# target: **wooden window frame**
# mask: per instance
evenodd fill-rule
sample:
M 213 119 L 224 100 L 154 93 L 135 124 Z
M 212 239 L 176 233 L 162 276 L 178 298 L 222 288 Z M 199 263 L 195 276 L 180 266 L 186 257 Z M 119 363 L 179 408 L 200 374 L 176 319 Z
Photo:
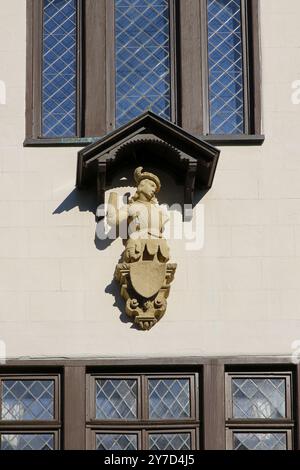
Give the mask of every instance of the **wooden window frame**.
M 130 432 L 139 435 L 138 443 L 144 449 L 148 448 L 148 432 L 192 432 L 192 437 L 191 442 L 195 449 L 199 449 L 199 429 L 200 425 L 199 416 L 199 404 L 197 399 L 199 386 L 198 372 L 192 372 L 184 371 L 176 373 L 168 372 L 162 373 L 144 372 L 134 373 L 129 371 L 126 374 L 110 373 L 103 374 L 94 372 L 88 373 L 86 382 L 87 386 L 86 391 L 87 401 L 86 416 L 87 420 L 86 425 L 86 436 L 87 448 L 95 448 L 95 435 L 98 433 L 122 433 L 126 434 Z M 107 419 L 103 420 L 96 419 L 95 392 L 96 388 L 95 384 L 97 379 L 107 379 L 128 380 L 133 379 L 138 381 L 138 411 L 138 419 L 124 420 Z M 148 379 L 180 379 L 185 378 L 189 380 L 190 384 L 190 400 L 191 406 L 190 410 L 191 414 L 190 418 L 178 419 L 149 419 L 148 412 Z
M 61 416 L 61 375 L 58 373 L 53 374 L 49 373 L 43 373 L 33 374 L 22 371 L 21 373 L 0 373 L 0 411 L 2 408 L 2 382 L 6 380 L 26 381 L 27 380 L 47 380 L 54 381 L 54 420 L 2 420 L 0 417 L 0 434 L 54 434 L 55 451 L 60 448 L 60 439 L 62 427 Z
M 26 7 L 27 29 L 26 54 L 26 115 L 25 113 L 26 126 L 25 131 L 26 135 L 24 145 L 43 143 L 46 145 L 51 145 L 66 144 L 70 141 L 78 141 L 83 135 L 83 122 L 82 118 L 83 100 L 83 96 L 82 92 L 83 86 L 83 58 L 82 49 L 83 39 L 82 35 L 83 7 L 83 0 L 76 0 L 77 4 L 77 52 L 76 56 L 77 66 L 77 88 L 76 111 L 76 136 L 73 138 L 48 138 L 42 136 L 42 80 L 43 16 L 43 0 L 27 0 Z
M 207 15 L 207 0 L 200 0 L 200 22 L 202 50 L 201 62 L 202 67 L 202 118 L 197 133 L 204 134 L 209 142 L 215 142 L 219 144 L 232 144 L 236 141 L 244 142 L 250 144 L 252 139 L 253 143 L 262 143 L 264 138 L 261 134 L 262 130 L 261 101 L 261 65 L 260 42 L 260 5 L 259 0 L 241 0 L 242 47 L 243 55 L 244 106 L 244 125 L 245 129 L 243 134 L 232 135 L 210 134 L 209 131 L 210 126 L 209 97 L 209 83 L 208 50 Z
M 93 430 L 97 431 L 97 423 L 91 422 L 87 427 L 88 412 L 87 375 L 92 373 L 99 376 L 121 376 L 136 375 L 141 372 L 151 375 L 157 375 L 157 371 L 166 375 L 178 375 L 199 374 L 199 408 L 201 417 L 196 438 L 200 448 L 204 450 L 226 450 L 226 417 L 225 372 L 233 372 L 237 375 L 243 373 L 258 375 L 260 372 L 273 375 L 292 374 L 292 414 L 294 421 L 294 426 L 290 426 L 293 448 L 300 450 L 300 365 L 295 365 L 291 357 L 259 356 L 221 357 L 216 358 L 196 356 L 187 357 L 170 357 L 141 359 L 137 358 L 101 359 L 13 360 L 9 359 L 5 364 L 0 365 L 0 374 L 18 376 L 24 375 L 45 376 L 60 374 L 62 383 L 61 400 L 64 405 L 62 411 L 62 425 L 60 431 L 64 450 L 85 450 L 90 444 L 89 437 Z M 158 424 L 153 430 L 147 427 L 148 431 L 175 429 L 174 426 Z M 176 429 L 190 429 L 194 425 L 188 424 L 183 426 L 179 424 Z M 281 429 L 272 422 L 268 428 L 273 430 Z M 269 429 L 260 422 L 256 429 Z M 117 430 L 122 429 L 122 422 L 115 425 Z M 247 422 L 243 429 L 251 428 Z
M 26 92 L 26 137 L 23 146 L 84 146 L 107 134 L 114 129 L 114 115 L 115 105 L 113 84 L 114 80 L 114 39 L 113 34 L 114 24 L 112 0 L 78 0 L 78 39 L 77 62 L 78 66 L 77 95 L 77 136 L 73 138 L 41 138 L 41 119 L 42 11 L 43 0 L 27 0 L 27 53 Z M 245 99 L 247 114 L 247 128 L 244 134 L 236 135 L 209 135 L 208 130 L 209 111 L 208 104 L 207 19 L 206 0 L 170 0 L 171 86 L 171 104 L 172 112 L 171 121 L 210 143 L 220 145 L 261 145 L 264 140 L 261 129 L 261 77 L 259 0 L 242 0 L 243 10 L 243 24 L 245 68 Z
M 225 372 L 226 413 L 225 417 L 226 421 L 226 441 L 227 449 L 232 449 L 233 441 L 233 432 L 254 432 L 286 432 L 288 436 L 287 442 L 288 446 L 288 450 L 292 448 L 293 436 L 294 426 L 295 428 L 293 401 L 293 372 L 289 371 L 256 371 L 250 370 L 252 371 L 234 372 Z M 255 378 L 271 378 L 285 379 L 286 385 L 286 401 L 285 405 L 286 409 L 286 417 L 277 419 L 251 418 L 232 418 L 232 379 L 236 378 Z

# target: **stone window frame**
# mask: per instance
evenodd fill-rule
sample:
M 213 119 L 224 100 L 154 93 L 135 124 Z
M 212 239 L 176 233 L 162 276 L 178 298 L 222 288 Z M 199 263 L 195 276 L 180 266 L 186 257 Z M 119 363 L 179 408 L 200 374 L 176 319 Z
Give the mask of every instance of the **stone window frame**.
M 26 126 L 24 146 L 85 146 L 110 132 L 114 127 L 113 123 L 114 93 L 110 83 L 114 83 L 113 59 L 113 17 L 111 0 L 78 0 L 78 42 L 77 61 L 78 65 L 77 94 L 77 138 L 41 138 L 41 74 L 42 54 L 41 49 L 43 0 L 27 0 L 27 55 L 26 90 Z M 261 101 L 260 13 L 259 8 L 260 0 L 242 0 L 242 14 L 244 25 L 244 47 L 246 84 L 245 91 L 246 107 L 249 111 L 246 121 L 247 133 L 239 135 L 208 135 L 209 114 L 208 103 L 207 27 L 206 0 L 169 0 L 171 15 L 172 71 L 171 77 L 172 87 L 172 121 L 192 133 L 213 144 L 222 145 L 261 145 L 265 139 L 262 134 Z M 100 49 L 98 44 L 106 44 Z M 100 27 L 95 28 L 96 21 Z M 191 42 L 190 37 L 196 38 Z

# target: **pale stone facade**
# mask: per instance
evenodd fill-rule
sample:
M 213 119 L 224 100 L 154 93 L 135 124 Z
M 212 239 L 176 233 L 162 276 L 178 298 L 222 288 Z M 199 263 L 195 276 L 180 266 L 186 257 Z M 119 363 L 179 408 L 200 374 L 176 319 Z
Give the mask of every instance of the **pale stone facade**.
M 223 147 L 213 187 L 203 199 L 205 242 L 202 251 L 186 251 L 183 241 L 170 241 L 172 258 L 178 265 L 168 304 L 167 314 L 148 333 L 131 328 L 131 323 L 120 321 L 121 312 L 116 304 L 111 285 L 115 266 L 122 250 L 122 241 L 116 240 L 103 251 L 95 246 L 95 217 L 88 204 L 78 206 L 74 190 L 77 148 L 23 148 L 25 119 L 26 11 L 25 0 L 11 0 L 1 4 L 0 53 L 0 79 L 6 87 L 6 103 L 0 105 L 0 339 L 5 342 L 9 358 L 80 357 L 122 357 L 258 355 L 291 355 L 291 342 L 300 338 L 300 151 L 299 147 L 300 105 L 292 103 L 293 82 L 300 79 L 300 35 L 299 30 L 300 4 L 298 0 L 262 0 L 261 5 L 261 18 L 263 129 L 266 139 L 262 147 L 255 146 Z M 169 180 L 161 175 L 164 186 Z

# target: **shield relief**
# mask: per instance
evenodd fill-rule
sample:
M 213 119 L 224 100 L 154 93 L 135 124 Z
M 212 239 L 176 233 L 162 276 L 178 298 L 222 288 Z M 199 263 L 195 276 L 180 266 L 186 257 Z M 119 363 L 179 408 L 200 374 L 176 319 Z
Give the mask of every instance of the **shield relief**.
M 132 285 L 136 292 L 143 297 L 148 298 L 153 296 L 158 293 L 158 292 L 164 284 L 166 275 L 166 264 L 164 263 L 149 261 L 138 261 L 138 262 L 130 264 L 130 276 Z

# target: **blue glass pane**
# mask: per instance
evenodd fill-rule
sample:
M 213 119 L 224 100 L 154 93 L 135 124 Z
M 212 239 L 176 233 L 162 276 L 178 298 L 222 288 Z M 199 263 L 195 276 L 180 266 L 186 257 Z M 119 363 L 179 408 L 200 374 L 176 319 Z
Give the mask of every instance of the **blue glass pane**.
M 170 119 L 171 115 L 170 80 L 170 35 L 169 4 L 168 0 L 115 0 L 115 39 L 116 83 L 116 127 L 123 125 L 147 110 L 151 110 L 166 119 Z
M 209 74 L 210 130 L 211 134 L 240 134 L 244 132 L 244 95 L 243 72 L 242 37 L 241 18 L 241 0 L 208 0 L 208 52 Z
M 76 0 L 44 0 L 43 41 L 42 89 L 42 133 L 43 137 L 69 137 L 76 136 L 76 74 L 77 62 L 76 57 L 77 41 L 76 20 L 77 22 Z

